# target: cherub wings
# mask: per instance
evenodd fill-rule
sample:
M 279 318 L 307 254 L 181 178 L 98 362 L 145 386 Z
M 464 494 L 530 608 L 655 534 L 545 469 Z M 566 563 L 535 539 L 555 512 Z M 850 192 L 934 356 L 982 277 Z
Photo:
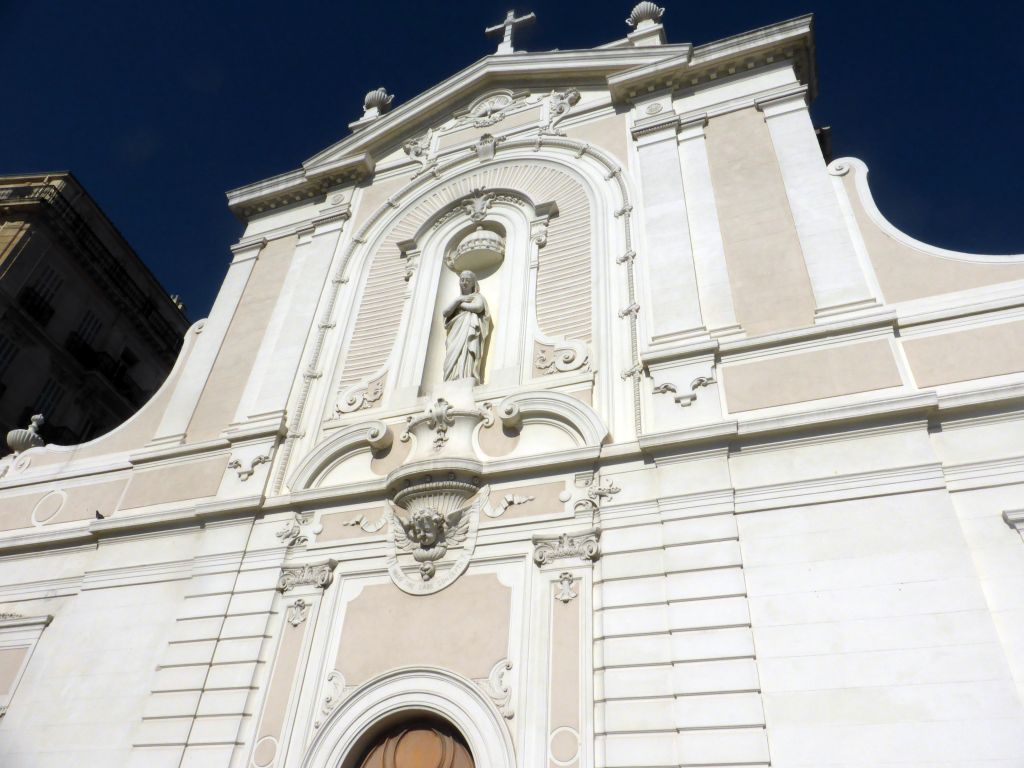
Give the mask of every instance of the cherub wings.
M 480 489 L 470 504 L 446 515 L 446 538 L 449 544 L 460 544 L 464 542 L 468 534 L 471 520 L 474 512 L 478 513 L 489 504 L 490 486 L 486 485 Z
M 416 542 L 409 537 L 412 532 L 411 523 L 407 523 L 399 514 L 399 508 L 388 499 L 390 509 L 389 513 L 391 525 L 390 529 L 393 533 L 396 545 L 399 550 L 406 552 L 411 552 L 417 548 Z

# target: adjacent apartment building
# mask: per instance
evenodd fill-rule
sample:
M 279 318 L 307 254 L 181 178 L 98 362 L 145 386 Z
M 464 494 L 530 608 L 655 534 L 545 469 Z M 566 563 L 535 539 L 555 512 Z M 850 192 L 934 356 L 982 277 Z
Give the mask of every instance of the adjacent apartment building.
M 164 380 L 177 357 L 188 324 L 181 304 L 167 293 L 71 172 L 0 176 L 0 433 L 26 425 L 31 416 L 40 412 L 47 420 L 40 433 L 49 443 L 70 444 L 87 441 L 120 424 L 143 405 Z

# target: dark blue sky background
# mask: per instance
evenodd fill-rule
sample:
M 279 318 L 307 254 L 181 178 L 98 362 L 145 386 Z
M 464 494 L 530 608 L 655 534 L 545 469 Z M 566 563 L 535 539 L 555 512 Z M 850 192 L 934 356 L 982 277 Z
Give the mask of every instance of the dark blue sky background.
M 206 316 L 242 227 L 226 208 L 224 191 L 298 167 L 303 160 L 346 135 L 348 122 L 360 116 L 363 93 L 383 84 L 402 102 L 495 49 L 483 28 L 502 19 L 508 2 L 240 2 L 0 2 L 4 57 L 3 117 L 0 121 L 0 173 L 61 170 L 74 172 L 168 289 L 183 296 L 193 319 Z M 705 43 L 808 12 L 815 12 L 820 95 L 812 110 L 815 123 L 832 125 L 835 156 L 854 155 L 868 162 L 875 199 L 889 219 L 913 236 L 944 247 L 990 253 L 1024 252 L 1020 185 L 1024 170 L 1020 142 L 1024 116 L 1024 65 L 1019 46 L 1024 13 L 1019 3 L 756 2 L 741 0 L 725 3 L 662 2 L 670 42 Z M 519 46 L 531 50 L 589 48 L 623 36 L 631 2 L 537 0 L 516 9 L 536 11 L 539 22 L 522 34 Z

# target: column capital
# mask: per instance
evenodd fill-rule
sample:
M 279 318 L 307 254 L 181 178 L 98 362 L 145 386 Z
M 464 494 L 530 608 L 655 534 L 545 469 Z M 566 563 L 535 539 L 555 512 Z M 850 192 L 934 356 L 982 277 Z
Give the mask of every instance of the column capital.
M 658 114 L 652 117 L 635 121 L 630 129 L 633 139 L 639 143 L 649 143 L 662 140 L 676 135 L 680 122 L 678 114 L 671 112 L 664 114 Z
M 703 138 L 708 121 L 707 113 L 700 113 L 695 115 L 691 115 L 681 118 L 678 127 L 678 139 L 680 143 L 695 138 Z
M 807 109 L 807 85 L 801 85 L 785 92 L 755 99 L 754 103 L 757 109 L 762 112 L 766 120 L 770 118 L 786 114 L 795 111 Z

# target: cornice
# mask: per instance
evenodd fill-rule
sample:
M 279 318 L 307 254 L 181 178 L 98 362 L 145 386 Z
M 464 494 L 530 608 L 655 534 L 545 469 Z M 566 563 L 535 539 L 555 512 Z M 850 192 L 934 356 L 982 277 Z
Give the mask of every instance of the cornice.
M 817 87 L 815 71 L 812 16 L 807 15 L 711 43 L 682 51 L 675 55 L 611 75 L 606 80 L 614 101 L 638 100 L 656 91 L 677 89 L 735 74 L 784 59 L 793 61 L 803 82 L 807 84 L 812 99 L 816 95 Z
M 61 549 L 73 546 L 94 545 L 104 538 L 119 536 L 128 536 L 161 532 L 192 526 L 203 526 L 212 522 L 234 518 L 245 519 L 261 514 L 264 498 L 261 494 L 230 499 L 210 501 L 171 508 L 150 513 L 134 514 L 129 513 L 99 520 L 92 520 L 72 528 L 41 532 L 37 529 L 0 538 L 0 557 L 30 551 Z
M 1024 509 L 1016 509 L 1012 510 L 1007 510 L 1003 512 L 1002 516 L 1007 525 L 1019 532 L 1024 533 Z
M 355 183 L 373 174 L 376 162 L 368 152 L 355 152 L 318 167 L 306 167 L 226 192 L 229 208 L 243 223 L 255 214 L 310 200 L 343 183 Z
M 53 619 L 53 615 L 42 615 L 38 616 L 13 617 L 4 619 L 0 619 L 0 632 L 4 632 L 15 629 L 34 628 L 42 629 L 49 625 Z
M 129 460 L 134 467 L 157 463 L 208 453 L 212 454 L 222 452 L 230 448 L 232 442 L 222 437 L 211 440 L 195 443 L 180 444 L 150 448 L 144 448 L 129 455 Z

